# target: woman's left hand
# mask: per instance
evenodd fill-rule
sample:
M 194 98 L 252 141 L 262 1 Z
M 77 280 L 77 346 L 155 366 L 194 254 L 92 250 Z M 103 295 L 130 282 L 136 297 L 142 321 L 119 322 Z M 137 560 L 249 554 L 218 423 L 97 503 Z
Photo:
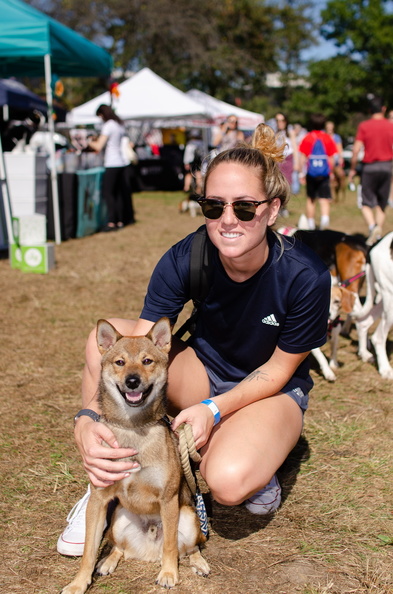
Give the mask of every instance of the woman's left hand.
M 207 443 L 214 425 L 214 417 L 210 409 L 204 404 L 197 404 L 183 410 L 172 420 L 172 430 L 175 431 L 183 423 L 187 423 L 191 425 L 194 437 L 196 448 L 199 449 Z

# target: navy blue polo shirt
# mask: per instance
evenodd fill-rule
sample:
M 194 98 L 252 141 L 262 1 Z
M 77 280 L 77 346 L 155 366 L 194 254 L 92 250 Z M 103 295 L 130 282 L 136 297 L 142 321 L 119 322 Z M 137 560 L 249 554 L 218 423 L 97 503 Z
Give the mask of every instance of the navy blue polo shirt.
M 267 261 L 257 273 L 244 282 L 234 282 L 226 273 L 219 259 L 218 250 L 214 247 L 212 257 L 211 283 L 208 295 L 201 307 L 195 332 L 190 341 L 202 362 L 225 381 L 239 381 L 270 359 L 276 346 L 287 353 L 302 353 L 323 345 L 326 340 L 331 284 L 330 274 L 321 259 L 309 248 L 294 238 L 282 237 L 283 246 L 274 233 L 268 231 L 269 253 Z M 141 317 L 154 322 L 166 315 L 173 325 L 186 302 L 190 300 L 190 250 L 194 234 L 190 234 L 167 251 L 158 263 L 152 275 L 148 288 Z M 309 381 L 309 365 L 307 359 L 299 367 L 294 376 Z

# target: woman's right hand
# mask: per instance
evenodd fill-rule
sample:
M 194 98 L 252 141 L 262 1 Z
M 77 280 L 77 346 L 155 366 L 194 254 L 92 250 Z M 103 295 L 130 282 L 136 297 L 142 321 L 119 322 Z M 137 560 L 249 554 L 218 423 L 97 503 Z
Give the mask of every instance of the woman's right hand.
M 120 448 L 112 431 L 102 423 L 94 421 L 88 417 L 84 416 L 78 418 L 74 430 L 76 443 L 82 457 L 85 469 L 92 484 L 97 487 L 105 487 L 128 476 L 130 472 L 134 472 L 140 469 L 139 463 L 131 461 L 118 461 L 121 459 L 136 455 L 138 453 L 135 449 L 129 448 Z M 102 445 L 104 441 L 109 447 Z

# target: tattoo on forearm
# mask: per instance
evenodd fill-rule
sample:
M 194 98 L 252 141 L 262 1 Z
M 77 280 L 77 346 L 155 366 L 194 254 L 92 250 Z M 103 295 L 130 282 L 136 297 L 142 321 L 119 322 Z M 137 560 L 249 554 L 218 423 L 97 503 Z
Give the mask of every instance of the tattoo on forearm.
M 264 373 L 257 369 L 249 374 L 247 377 L 242 380 L 242 382 L 247 382 L 251 381 L 255 379 L 258 381 L 259 380 L 268 381 L 268 374 Z

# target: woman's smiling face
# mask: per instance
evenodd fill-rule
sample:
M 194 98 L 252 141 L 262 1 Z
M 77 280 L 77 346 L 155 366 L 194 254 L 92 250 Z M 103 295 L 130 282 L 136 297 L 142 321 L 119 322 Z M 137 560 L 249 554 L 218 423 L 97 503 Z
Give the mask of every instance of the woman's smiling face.
M 280 208 L 281 203 L 279 198 L 273 198 L 271 202 L 257 206 L 254 218 L 250 221 L 240 221 L 235 214 L 232 206 L 225 207 L 221 217 L 215 220 L 206 219 L 206 225 L 210 239 L 218 249 L 223 260 L 230 259 L 239 259 L 246 264 L 248 260 L 253 268 L 254 257 L 258 261 L 268 248 L 266 232 L 268 226 L 274 224 Z M 214 199 L 229 203 L 235 202 L 240 200 L 261 201 L 266 199 L 256 169 L 234 162 L 221 162 L 210 174 L 206 183 L 206 199 Z

